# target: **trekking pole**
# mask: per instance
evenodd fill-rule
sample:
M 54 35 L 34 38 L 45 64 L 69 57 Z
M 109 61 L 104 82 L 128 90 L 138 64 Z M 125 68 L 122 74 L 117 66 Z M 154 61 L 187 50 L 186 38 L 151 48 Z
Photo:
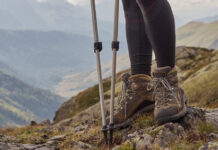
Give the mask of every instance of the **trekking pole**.
M 118 37 L 118 30 L 119 14 L 119 0 L 115 0 L 115 4 L 114 17 L 114 29 L 112 45 L 113 56 L 112 65 L 112 70 L 111 87 L 111 93 L 110 110 L 110 122 L 109 126 L 110 136 L 110 140 L 109 138 L 110 145 L 112 145 L 113 139 L 114 122 L 114 103 L 115 91 L 116 75 L 116 62 L 117 52 L 119 49 L 119 41 L 117 41 Z
M 92 19 L 93 25 L 94 41 L 94 51 L 96 54 L 97 71 L 98 75 L 99 89 L 100 103 L 101 107 L 102 123 L 102 128 L 101 130 L 104 134 L 104 139 L 106 144 L 108 143 L 107 136 L 107 132 L 108 128 L 107 128 L 105 116 L 104 101 L 104 94 L 102 80 L 101 64 L 100 59 L 100 52 L 102 49 L 102 42 L 99 42 L 98 31 L 97 22 L 96 11 L 95 4 L 95 0 L 91 0 L 91 5 Z

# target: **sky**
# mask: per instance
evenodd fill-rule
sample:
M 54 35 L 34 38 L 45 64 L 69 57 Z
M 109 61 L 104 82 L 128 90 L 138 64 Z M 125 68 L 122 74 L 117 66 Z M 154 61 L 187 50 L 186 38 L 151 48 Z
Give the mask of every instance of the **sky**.
M 170 3 L 175 14 L 175 15 L 184 20 L 191 20 L 199 18 L 205 18 L 203 17 L 213 16 L 218 14 L 218 0 L 169 0 Z M 65 0 L 68 2 L 73 5 L 78 6 L 86 7 L 90 2 L 90 0 Z M 103 2 L 112 3 L 115 1 L 113 0 L 96 0 L 96 3 L 99 4 L 99 5 L 105 3 Z M 111 6 L 113 6 L 112 4 Z

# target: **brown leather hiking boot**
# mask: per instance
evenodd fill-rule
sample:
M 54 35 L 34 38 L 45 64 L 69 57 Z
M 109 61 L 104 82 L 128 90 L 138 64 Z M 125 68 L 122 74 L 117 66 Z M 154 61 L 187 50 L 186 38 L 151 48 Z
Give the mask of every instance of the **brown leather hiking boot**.
M 114 123 L 116 127 L 123 126 L 129 121 L 127 120 L 139 110 L 137 109 L 143 109 L 143 112 L 149 112 L 153 110 L 154 108 L 154 103 L 152 99 L 152 89 L 147 87 L 151 84 L 152 79 L 151 77 L 147 75 L 141 74 L 130 76 L 130 74 L 126 73 L 122 75 L 122 78 L 123 84 L 121 96 L 119 97 L 117 105 L 117 109 L 115 109 L 114 116 Z M 110 121 L 108 117 L 107 122 Z
M 164 67 L 156 68 L 153 73 L 153 86 L 154 90 L 153 94 L 153 98 L 155 102 L 155 106 L 154 115 L 155 119 L 159 125 L 160 125 L 167 122 L 174 121 L 178 120 L 186 114 L 186 103 L 187 99 L 183 90 L 179 85 L 178 80 L 177 72 L 175 68 L 171 69 L 171 67 L 168 66 Z

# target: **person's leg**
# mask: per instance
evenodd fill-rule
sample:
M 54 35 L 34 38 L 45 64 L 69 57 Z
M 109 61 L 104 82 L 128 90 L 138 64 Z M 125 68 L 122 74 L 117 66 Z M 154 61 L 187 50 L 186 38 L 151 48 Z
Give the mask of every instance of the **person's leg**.
M 174 17 L 170 6 L 167 0 L 136 0 L 142 12 L 145 24 L 145 29 L 149 40 L 155 53 L 157 65 L 158 67 L 171 66 L 172 69 L 175 65 L 175 28 Z
M 154 110 L 154 102 L 152 98 L 152 91 L 146 87 L 150 86 L 152 79 L 150 75 L 151 73 L 152 49 L 148 39 L 145 32 L 144 23 L 142 15 L 140 9 L 137 4 L 135 0 L 123 0 L 123 4 L 124 8 L 126 23 L 126 33 L 130 59 L 132 76 L 128 73 L 123 74 L 121 78 L 122 80 L 122 91 L 120 96 L 115 104 L 117 108 L 114 113 L 114 120 L 115 128 L 124 127 L 130 123 L 128 118 L 136 116 L 134 114 L 142 112 L 149 112 Z M 109 116 L 106 120 L 106 122 L 109 122 Z
M 148 37 L 153 48 L 155 52 L 157 64 L 158 67 L 153 71 L 153 99 L 155 102 L 154 117 L 158 124 L 160 125 L 168 122 L 175 121 L 179 119 L 185 115 L 187 110 L 186 105 L 187 100 L 183 89 L 179 85 L 177 71 L 175 67 L 175 26 L 173 14 L 169 4 L 167 0 L 137 0 L 138 5 L 139 5 L 142 12 L 145 24 L 145 28 Z
M 145 27 L 142 14 L 139 7 L 136 2 L 136 0 L 123 0 L 123 4 L 125 16 L 126 24 L 126 34 L 129 52 L 130 59 L 131 65 L 131 69 L 132 75 L 141 74 L 145 74 L 150 75 L 151 70 L 152 54 L 152 49 L 148 39 L 145 32 Z

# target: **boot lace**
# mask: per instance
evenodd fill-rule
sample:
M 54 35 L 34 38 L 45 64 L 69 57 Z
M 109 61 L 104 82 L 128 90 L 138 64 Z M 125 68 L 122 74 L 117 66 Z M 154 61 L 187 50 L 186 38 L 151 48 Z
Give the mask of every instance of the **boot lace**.
M 130 86 L 127 82 L 123 82 L 122 87 L 122 93 L 119 99 L 118 98 L 118 103 L 121 109 L 122 109 L 124 105 L 124 110 L 125 120 L 127 117 L 127 98 L 129 95 L 136 94 L 133 90 L 132 91 Z
M 166 104 L 174 102 L 174 99 L 179 106 L 182 105 L 179 102 L 178 98 L 175 93 L 174 91 L 178 88 L 176 88 L 170 85 L 169 81 L 165 78 L 167 77 L 154 77 L 151 83 L 147 86 L 147 90 L 151 90 L 152 87 L 153 89 L 153 94 L 152 96 L 154 101 L 155 99 L 157 106 L 164 105 L 168 105 Z

